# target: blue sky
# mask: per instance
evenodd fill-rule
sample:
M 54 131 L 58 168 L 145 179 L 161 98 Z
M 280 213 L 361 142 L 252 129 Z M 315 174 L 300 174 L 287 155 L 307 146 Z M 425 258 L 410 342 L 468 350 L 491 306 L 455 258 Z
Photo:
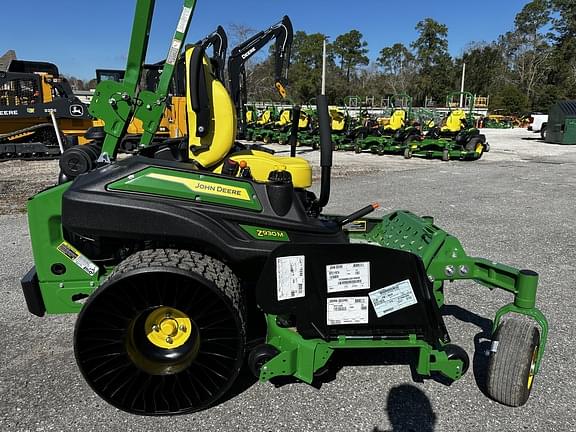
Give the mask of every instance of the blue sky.
M 245 1 L 229 0 L 198 0 L 188 38 L 191 43 L 205 36 L 221 24 L 227 31 L 231 24 L 245 25 L 257 30 L 263 30 L 281 19 L 284 14 L 289 15 L 296 30 L 303 30 L 309 33 L 321 32 L 333 38 L 354 28 L 362 32 L 370 50 L 369 57 L 374 60 L 382 47 L 398 42 L 409 44 L 416 36 L 415 26 L 418 21 L 430 17 L 449 26 L 449 49 L 452 55 L 459 55 L 470 41 L 492 41 L 501 34 L 512 29 L 514 17 L 529 0 L 484 0 L 480 2 L 457 2 L 453 0 L 416 0 L 399 2 L 380 0 L 347 1 L 339 0 L 283 0 Z M 136 0 L 56 0 L 50 2 L 38 1 L 30 2 L 4 1 L 1 9 L 4 18 L 0 27 L 0 55 L 9 49 L 15 49 L 19 59 L 49 61 L 57 64 L 63 73 L 85 79 L 93 78 L 95 68 L 124 68 Z M 157 0 L 147 59 L 151 62 L 164 60 L 183 2 L 176 0 Z M 24 19 L 25 15 L 29 20 L 27 25 Z

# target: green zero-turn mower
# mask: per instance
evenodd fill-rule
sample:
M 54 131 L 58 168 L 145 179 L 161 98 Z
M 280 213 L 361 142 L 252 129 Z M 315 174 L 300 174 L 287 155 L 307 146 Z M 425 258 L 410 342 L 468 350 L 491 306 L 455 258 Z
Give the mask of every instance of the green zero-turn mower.
M 489 151 L 490 147 L 485 136 L 476 128 L 473 114 L 474 108 L 474 96 L 468 92 L 452 92 L 447 97 L 448 114 L 443 125 L 431 128 L 424 134 L 416 129 L 405 138 L 404 155 L 406 159 L 416 156 L 430 158 L 441 158 L 444 162 L 452 159 L 467 160 L 479 160 L 484 153 Z M 469 107 L 468 112 L 461 108 L 453 109 L 453 99 L 461 97 Z
M 318 98 L 321 133 L 321 189 L 319 198 L 308 190 L 312 176 L 309 164 L 301 158 L 282 158 L 256 150 L 232 151 L 236 130 L 234 105 L 224 86 L 214 75 L 201 47 L 193 46 L 186 49 L 188 137 L 149 145 L 163 112 L 168 86 L 196 1 L 186 0 L 156 92 L 137 91 L 145 54 L 154 0 L 138 0 L 124 82 L 102 82 L 89 109 L 105 120 L 106 137 L 101 148 L 93 144 L 84 174 L 63 172 L 60 184 L 31 197 L 27 210 L 35 265 L 21 280 L 29 311 L 36 315 L 79 312 L 74 333 L 74 350 L 79 370 L 95 392 L 117 408 L 137 414 L 160 415 L 188 413 L 212 406 L 230 389 L 245 362 L 262 382 L 286 375 L 310 383 L 326 367 L 334 351 L 343 349 L 406 348 L 418 353 L 414 371 L 423 376 L 439 374 L 452 381 L 460 379 L 470 366 L 466 352 L 451 342 L 440 311 L 444 301 L 444 281 L 471 279 L 490 289 L 500 288 L 512 294 L 514 300 L 497 311 L 487 376 L 487 392 L 496 400 L 513 407 L 526 403 L 544 352 L 549 327 L 543 314 L 535 306 L 539 274 L 467 255 L 458 240 L 433 224 L 433 219 L 398 210 L 381 218 L 366 217 L 376 206 L 369 205 L 346 217 L 321 213 L 329 199 L 331 161 L 330 124 L 325 97 Z M 148 134 L 143 135 L 139 153 L 117 161 L 116 149 L 131 118 L 140 118 Z M 508 313 L 529 319 L 501 318 Z

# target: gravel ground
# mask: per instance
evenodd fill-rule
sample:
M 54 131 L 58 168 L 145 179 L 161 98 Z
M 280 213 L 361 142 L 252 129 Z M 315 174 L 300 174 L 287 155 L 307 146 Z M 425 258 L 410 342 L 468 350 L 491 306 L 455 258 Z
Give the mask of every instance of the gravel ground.
M 435 216 L 436 224 L 458 237 L 469 254 L 482 256 L 522 268 L 531 268 L 541 273 L 538 305 L 548 317 L 551 329 L 546 354 L 530 400 L 523 408 L 508 408 L 490 400 L 482 393 L 487 331 L 495 311 L 511 298 L 504 292 L 488 290 L 474 283 L 460 282 L 448 286 L 445 317 L 453 342 L 466 349 L 474 361 L 466 377 L 448 387 L 433 380 L 413 380 L 408 357 L 386 353 L 341 356 L 337 377 L 319 389 L 297 382 L 277 388 L 269 384 L 248 382 L 238 394 L 208 411 L 172 418 L 137 417 L 118 411 L 98 398 L 83 380 L 74 362 L 72 344 L 73 316 L 34 317 L 27 312 L 18 281 L 33 263 L 23 205 L 27 196 L 51 183 L 56 176 L 55 162 L 8 162 L 0 164 L 0 235 L 3 240 L 0 274 L 1 316 L 0 339 L 6 341 L 0 353 L 0 431 L 118 431 L 172 430 L 177 431 L 448 431 L 461 430 L 488 431 L 576 431 L 574 359 L 576 355 L 574 344 L 574 285 L 576 237 L 574 222 L 576 147 L 542 144 L 533 133 L 518 129 L 485 131 L 493 149 L 478 162 L 447 162 L 337 153 L 335 157 L 333 190 L 328 212 L 349 213 L 375 200 L 382 204 L 381 214 L 400 208 Z M 304 156 L 317 163 L 318 152 L 304 152 Z

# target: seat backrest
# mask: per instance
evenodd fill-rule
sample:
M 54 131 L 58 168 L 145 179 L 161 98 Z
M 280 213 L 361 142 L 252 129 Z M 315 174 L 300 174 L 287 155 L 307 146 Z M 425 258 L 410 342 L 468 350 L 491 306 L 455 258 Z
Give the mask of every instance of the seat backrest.
M 406 113 L 403 109 L 399 109 L 399 110 L 394 111 L 390 119 L 390 120 L 389 124 L 385 127 L 385 129 L 392 130 L 397 130 L 403 127 L 405 123 Z
M 233 102 L 227 90 L 213 73 L 209 60 L 204 54 L 202 61 L 202 66 L 204 74 L 209 112 L 208 132 L 203 136 L 197 135 L 197 123 L 198 117 L 193 108 L 192 93 L 195 89 L 192 75 L 193 73 L 191 62 L 196 47 L 191 47 L 186 52 L 187 113 L 188 117 L 189 159 L 194 161 L 203 167 L 208 168 L 220 163 L 231 150 L 235 140 L 237 128 L 236 110 Z
M 336 132 L 340 132 L 344 130 L 345 130 L 346 124 L 346 114 L 341 111 L 337 109 L 333 109 L 329 112 L 331 119 L 331 127 L 332 131 Z
M 310 121 L 310 118 L 308 114 L 302 111 L 300 113 L 298 128 L 299 126 L 299 129 L 307 129 L 309 125 Z
M 287 125 L 291 123 L 291 110 L 289 109 L 283 109 L 279 117 L 279 120 L 275 122 L 276 127 L 277 126 L 283 126 Z
M 446 120 L 446 124 L 442 129 L 449 132 L 457 132 L 461 130 L 463 126 L 462 121 L 466 119 L 466 113 L 460 109 L 452 111 Z
M 270 122 L 271 120 L 271 111 L 268 109 L 266 109 L 260 116 L 257 122 L 257 125 L 264 125 Z

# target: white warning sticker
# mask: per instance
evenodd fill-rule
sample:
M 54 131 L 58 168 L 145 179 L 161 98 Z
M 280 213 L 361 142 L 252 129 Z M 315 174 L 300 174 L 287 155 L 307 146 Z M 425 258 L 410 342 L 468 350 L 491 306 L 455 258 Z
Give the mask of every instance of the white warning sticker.
M 174 65 L 177 61 L 180 50 L 181 45 L 181 41 L 177 40 L 178 39 L 173 39 L 171 47 L 167 56 L 166 63 L 172 65 Z
M 305 297 L 305 256 L 287 256 L 285 257 L 276 257 L 277 294 L 279 301 Z
M 368 323 L 368 297 L 351 297 L 329 298 L 327 300 L 327 325 L 364 324 Z
M 416 304 L 417 300 L 409 280 L 408 279 L 371 292 L 369 296 L 375 311 L 378 318 L 407 307 Z
M 57 250 L 68 258 L 84 271 L 92 276 L 98 272 L 98 266 L 91 261 L 70 244 L 64 240 L 57 248 Z
M 333 264 L 326 266 L 327 292 L 330 293 L 353 290 L 370 289 L 370 262 L 357 262 L 355 263 Z
M 192 12 L 192 8 L 188 7 L 184 7 L 179 20 L 176 31 L 183 33 L 186 31 L 187 24 L 188 24 Z

